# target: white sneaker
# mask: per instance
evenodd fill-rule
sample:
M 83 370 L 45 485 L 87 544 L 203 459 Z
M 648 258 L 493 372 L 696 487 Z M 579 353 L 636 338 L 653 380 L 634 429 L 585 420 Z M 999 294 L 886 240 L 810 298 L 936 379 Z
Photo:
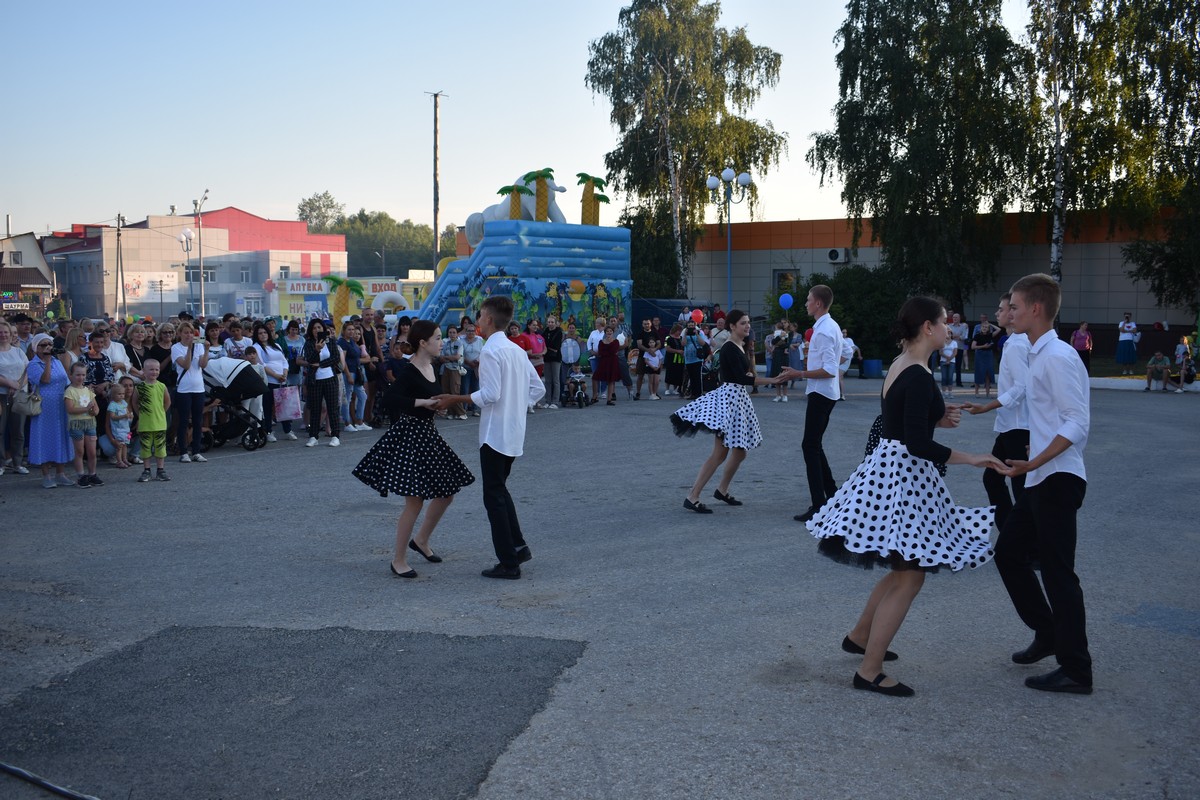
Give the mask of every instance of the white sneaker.
M 305 447 L 315 447 L 318 443 L 318 439 L 315 437 L 310 437 L 306 443 Z
M 29 470 L 23 465 L 18 465 L 15 469 L 16 473 L 22 475 L 29 475 Z
M 294 441 L 298 439 L 297 435 L 293 432 L 289 432 L 285 434 L 285 438 L 288 440 Z
M 266 438 L 266 442 L 273 443 L 278 441 L 277 437 L 273 433 L 269 433 Z
M 328 446 L 332 447 L 336 447 L 340 446 L 340 439 L 335 436 L 330 439 Z
M 184 453 L 179 459 L 180 463 L 192 463 L 192 458 L 188 453 Z
M 42 482 L 42 489 L 52 489 L 57 488 L 58 485 L 54 478 L 50 477 L 45 477 Z
M 209 460 L 201 454 L 198 453 L 192 456 L 192 461 L 198 463 L 204 463 Z
M 371 426 L 365 423 L 358 424 L 358 432 L 367 432 L 372 430 Z
M 787 403 L 789 400 L 788 396 L 784 395 L 783 397 L 782 395 L 782 402 Z
M 772 402 L 781 402 L 782 398 L 781 396 L 777 396 L 772 399 Z
M 554 403 L 552 403 L 547 406 L 547 408 L 552 409 L 558 409 L 558 405 Z
M 1173 389 L 1174 393 L 1184 393 L 1183 389 Z M 22 468 L 18 467 L 18 471 L 20 472 Z M 24 474 L 26 473 L 21 473 Z
M 534 407 L 530 406 L 528 408 L 528 414 L 532 415 L 533 414 L 535 413 Z
M 64 472 L 57 474 L 55 479 L 58 486 L 73 486 L 75 482 L 66 476 Z

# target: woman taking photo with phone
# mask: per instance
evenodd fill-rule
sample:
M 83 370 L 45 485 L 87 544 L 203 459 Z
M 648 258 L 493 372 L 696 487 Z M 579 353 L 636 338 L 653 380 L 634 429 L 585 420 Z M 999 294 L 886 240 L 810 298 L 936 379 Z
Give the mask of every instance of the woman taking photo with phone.
M 309 322 L 306 333 L 302 361 L 307 369 L 305 381 L 307 392 L 308 434 L 307 448 L 317 446 L 321 429 L 322 406 L 324 406 L 331 436 L 328 446 L 335 447 L 340 445 L 339 435 L 341 431 L 338 392 L 338 380 L 345 370 L 341 351 L 331 337 L 322 320 L 314 319 Z

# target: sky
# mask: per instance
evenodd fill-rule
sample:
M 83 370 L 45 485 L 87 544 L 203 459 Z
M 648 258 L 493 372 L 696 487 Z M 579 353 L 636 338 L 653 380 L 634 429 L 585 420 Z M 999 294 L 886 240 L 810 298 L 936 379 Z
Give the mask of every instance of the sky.
M 206 210 L 232 206 L 271 219 L 295 219 L 299 200 L 327 189 L 350 213 L 362 208 L 425 224 L 433 223 L 433 100 L 425 93 L 440 91 L 440 224 L 463 224 L 468 214 L 499 201 L 495 190 L 533 168 L 552 167 L 569 190 L 558 197 L 569 222 L 579 218 L 575 173 L 604 174 L 604 155 L 618 141 L 606 96 L 592 94 L 584 83 L 589 42 L 615 29 L 622 0 L 570 0 L 526 6 L 481 0 L 415 1 L 214 0 L 201 4 L 130 1 L 106 12 L 89 3 L 47 0 L 5 4 L 8 123 L 0 130 L 0 213 L 12 215 L 12 233 L 59 231 L 75 223 L 112 223 L 119 211 L 132 223 L 150 214 L 188 213 L 207 188 Z M 789 134 L 789 149 L 778 169 L 753 177 L 761 196 L 755 220 L 835 218 L 844 215 L 838 183 L 822 185 L 803 160 L 813 133 L 831 128 L 837 88 L 834 35 L 845 14 L 842 4 L 777 0 L 723 0 L 721 26 L 746 28 L 750 41 L 782 53 L 778 86 L 765 92 L 748 115 Z M 1028 16 L 1021 3 L 1008 2 L 1005 20 L 1018 31 Z M 610 192 L 613 202 L 601 210 L 601 224 L 614 222 L 625 199 Z M 751 219 L 745 207 L 733 211 L 734 222 Z

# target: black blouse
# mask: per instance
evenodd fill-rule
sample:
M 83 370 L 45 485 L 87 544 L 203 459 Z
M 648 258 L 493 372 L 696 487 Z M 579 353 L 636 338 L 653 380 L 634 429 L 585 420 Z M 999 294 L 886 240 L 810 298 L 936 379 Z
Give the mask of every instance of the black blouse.
M 393 419 L 400 413 L 423 419 L 434 418 L 436 409 L 415 406 L 415 399 L 428 399 L 443 393 L 440 385 L 436 379 L 431 381 L 425 377 L 419 368 L 406 360 L 396 376 L 396 381 L 387 388 L 384 397 L 384 403 Z
M 893 382 L 881 400 L 883 421 L 883 437 L 904 443 L 912 455 L 939 464 L 947 463 L 951 450 L 932 439 L 933 431 L 946 412 L 945 403 L 931 374 L 919 365 L 912 365 L 903 371 Z
M 730 383 L 753 386 L 755 381 L 754 376 L 750 374 L 750 363 L 742 348 L 729 339 L 719 350 L 719 378 L 721 383 Z

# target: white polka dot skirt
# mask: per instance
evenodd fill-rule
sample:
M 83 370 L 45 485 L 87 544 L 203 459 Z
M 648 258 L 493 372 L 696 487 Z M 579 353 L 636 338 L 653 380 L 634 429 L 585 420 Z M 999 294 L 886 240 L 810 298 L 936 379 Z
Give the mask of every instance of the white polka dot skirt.
M 759 425 L 747 387 L 732 383 L 723 383 L 719 387 L 682 407 L 670 417 L 677 436 L 692 436 L 701 431 L 722 435 L 725 446 L 747 449 L 754 449 L 763 441 Z
M 432 419 L 422 419 L 401 413 L 398 418 L 351 472 L 355 477 L 384 497 L 390 493 L 402 496 L 412 496 L 428 499 L 451 496 L 476 480 L 471 472 L 438 432 Z
M 820 552 L 838 561 L 865 567 L 902 562 L 917 568 L 935 570 L 944 566 L 956 572 L 964 567 L 976 568 L 991 559 L 990 535 L 994 517 L 994 507 L 968 508 L 955 505 L 934 464 L 911 455 L 902 442 L 884 438 L 806 527 L 820 542 Z

